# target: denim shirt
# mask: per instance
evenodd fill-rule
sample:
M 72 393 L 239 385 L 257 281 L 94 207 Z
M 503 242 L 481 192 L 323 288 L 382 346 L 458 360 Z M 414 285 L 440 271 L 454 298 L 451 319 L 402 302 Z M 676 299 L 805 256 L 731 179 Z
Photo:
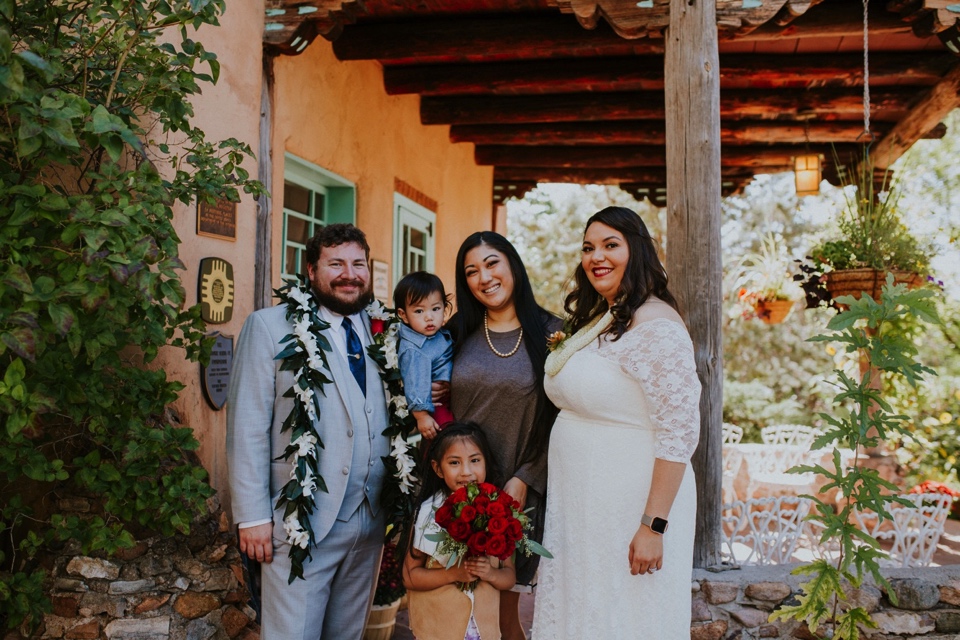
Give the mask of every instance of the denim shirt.
M 452 373 L 453 342 L 448 331 L 442 328 L 432 336 L 425 336 L 413 330 L 406 323 L 401 323 L 400 328 L 398 348 L 399 367 L 404 386 L 404 392 L 409 410 L 433 412 L 435 408 L 432 402 L 431 385 L 432 381 L 449 381 Z

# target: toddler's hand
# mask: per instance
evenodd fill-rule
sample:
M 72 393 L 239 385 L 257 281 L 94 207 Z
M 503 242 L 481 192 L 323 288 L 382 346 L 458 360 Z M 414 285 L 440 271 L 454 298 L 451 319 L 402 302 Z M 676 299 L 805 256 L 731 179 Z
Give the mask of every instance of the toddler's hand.
M 463 562 L 465 567 L 473 578 L 477 578 L 488 581 L 494 569 L 488 557 L 470 557 Z
M 429 440 L 434 438 L 440 432 L 440 427 L 430 413 L 425 411 L 421 412 L 414 412 L 417 420 L 417 427 L 422 437 Z

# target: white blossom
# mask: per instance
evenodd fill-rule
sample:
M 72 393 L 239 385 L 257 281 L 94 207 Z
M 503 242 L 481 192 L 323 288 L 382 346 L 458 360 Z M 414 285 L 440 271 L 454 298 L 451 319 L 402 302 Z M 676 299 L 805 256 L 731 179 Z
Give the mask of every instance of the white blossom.
M 304 433 L 293 442 L 292 441 L 292 446 L 296 446 L 298 450 L 296 454 L 296 458 L 305 457 L 315 457 L 315 446 L 319 440 L 311 433 Z
M 389 320 L 391 318 L 391 314 L 386 309 L 384 305 L 379 300 L 375 299 L 366 307 L 366 312 L 370 318 L 385 321 Z
M 401 492 L 407 494 L 411 492 L 414 486 L 416 480 L 412 473 L 415 468 L 415 464 L 408 452 L 409 447 L 403 435 L 396 435 L 391 442 L 392 445 L 391 456 L 395 459 L 397 468 L 397 475 Z
M 284 528 L 286 532 L 286 539 L 290 544 L 304 549 L 308 547 L 309 543 L 309 535 L 301 526 L 297 516 L 297 511 L 294 511 L 284 519 Z
M 309 311 L 312 297 L 308 291 L 301 287 L 293 287 L 287 295 L 296 302 L 297 302 L 300 309 L 305 311 Z

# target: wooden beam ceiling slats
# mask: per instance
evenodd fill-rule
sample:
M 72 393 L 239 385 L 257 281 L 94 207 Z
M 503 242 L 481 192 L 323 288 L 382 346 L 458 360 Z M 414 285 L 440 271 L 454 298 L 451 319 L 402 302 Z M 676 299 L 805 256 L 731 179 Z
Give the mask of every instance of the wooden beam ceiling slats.
M 631 167 L 666 167 L 666 150 L 664 146 L 654 145 L 623 145 L 598 147 L 477 145 L 475 149 L 476 164 L 500 167 L 612 168 Z M 764 166 L 791 166 L 796 155 L 804 150 L 804 145 L 779 145 L 775 146 L 730 147 L 723 149 L 721 159 L 723 166 L 749 168 Z M 837 144 L 832 147 L 811 145 L 813 151 L 830 156 L 834 151 L 841 160 L 854 156 L 860 149 L 860 144 Z
M 886 168 L 902 155 L 935 124 L 940 122 L 949 112 L 960 106 L 960 63 L 944 77 L 940 83 L 920 99 L 907 115 L 898 122 L 893 128 L 874 148 L 873 155 L 875 167 Z
M 534 182 L 565 182 L 585 184 L 616 184 L 625 182 L 640 183 L 648 185 L 664 185 L 666 178 L 666 171 L 664 167 L 595 167 L 581 168 L 559 167 L 498 167 L 494 168 L 494 184 L 518 184 Z M 721 180 L 748 179 L 759 173 L 778 173 L 793 169 L 792 160 L 789 164 L 779 165 L 767 165 L 747 168 L 739 167 L 721 167 Z
M 378 60 L 386 64 L 472 62 L 563 57 L 663 54 L 663 41 L 625 41 L 606 26 L 601 24 L 595 31 L 585 31 L 573 18 L 553 13 L 534 13 L 502 16 L 478 16 L 465 20 L 453 18 L 426 19 L 407 23 L 364 23 L 353 25 L 333 42 L 334 54 L 341 60 Z
M 562 93 L 626 91 L 662 91 L 664 84 L 662 58 L 655 56 L 625 57 L 475 64 L 385 66 L 383 72 L 386 91 L 391 95 L 415 93 L 426 96 L 449 95 L 512 95 Z M 758 62 L 756 55 L 721 55 L 721 89 L 762 87 L 772 89 L 841 86 L 863 86 L 863 54 L 766 56 Z M 951 66 L 950 59 L 924 54 L 875 54 L 870 60 L 870 79 L 872 87 L 896 85 L 934 86 Z
M 450 141 L 480 144 L 536 146 L 543 145 L 589 146 L 617 144 L 665 144 L 666 136 L 664 123 L 655 121 L 636 120 L 636 121 L 540 123 L 485 125 L 451 125 Z M 815 122 L 805 127 L 803 123 L 760 121 L 721 123 L 721 142 L 726 145 L 795 143 L 808 139 L 811 143 L 856 142 L 863 137 L 862 121 Z M 946 129 L 942 124 L 925 134 L 925 138 L 942 138 Z M 893 125 L 880 122 L 873 127 L 875 135 L 882 137 Z
M 664 98 L 662 92 L 620 92 L 601 94 L 568 94 L 528 96 L 442 97 L 422 97 L 421 102 L 421 120 L 423 124 L 504 124 L 528 122 L 550 122 L 624 120 L 662 120 L 664 116 Z M 829 121 L 862 119 L 862 95 L 859 90 L 822 89 L 818 90 L 787 90 L 767 92 L 757 90 L 728 91 L 721 94 L 721 116 L 725 119 L 760 119 L 795 118 L 799 111 L 811 112 L 819 119 Z M 871 92 L 871 107 L 877 122 L 900 120 L 917 98 L 916 90 L 907 89 L 888 89 Z

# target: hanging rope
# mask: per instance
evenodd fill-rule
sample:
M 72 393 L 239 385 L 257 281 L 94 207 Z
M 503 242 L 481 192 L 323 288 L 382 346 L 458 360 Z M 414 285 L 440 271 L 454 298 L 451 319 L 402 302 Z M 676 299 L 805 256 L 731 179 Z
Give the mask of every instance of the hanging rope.
M 870 128 L 870 96 L 869 89 L 868 32 L 868 8 L 869 0 L 863 0 L 863 56 L 864 56 L 863 93 L 864 135 L 871 139 L 873 138 Z

